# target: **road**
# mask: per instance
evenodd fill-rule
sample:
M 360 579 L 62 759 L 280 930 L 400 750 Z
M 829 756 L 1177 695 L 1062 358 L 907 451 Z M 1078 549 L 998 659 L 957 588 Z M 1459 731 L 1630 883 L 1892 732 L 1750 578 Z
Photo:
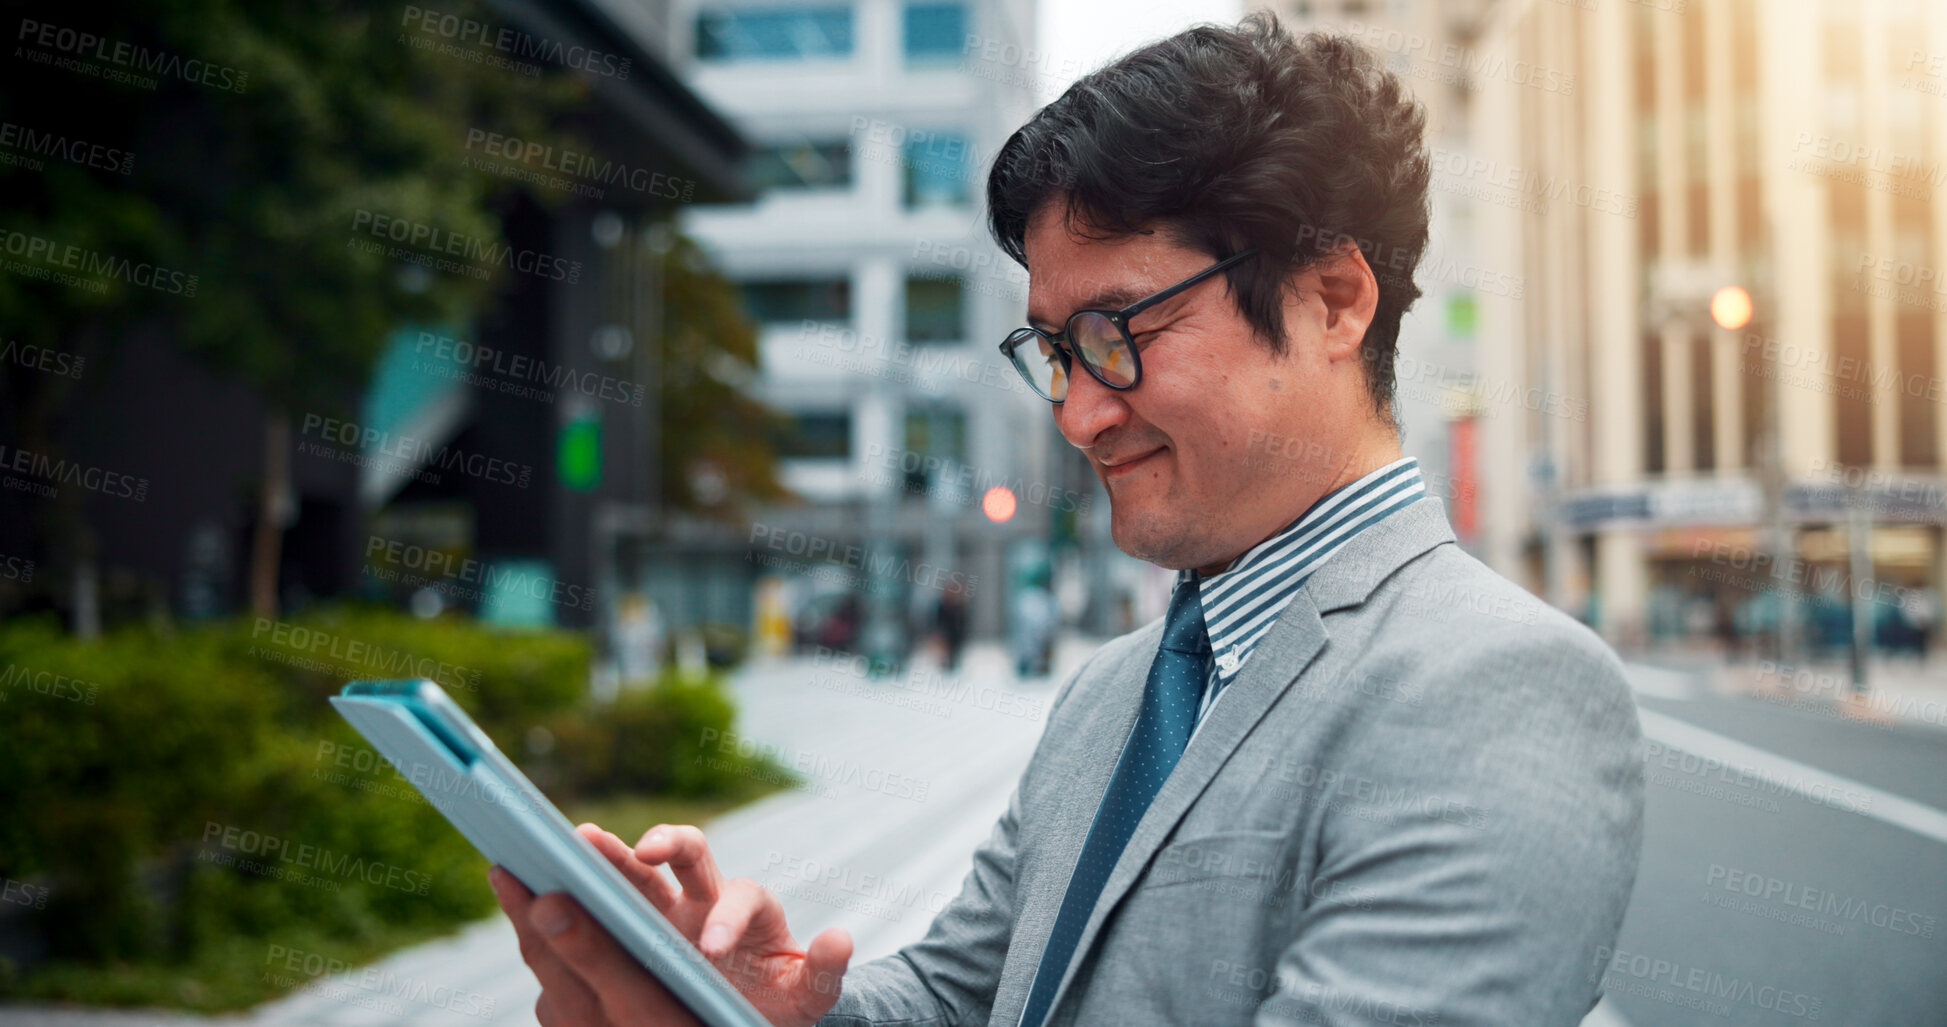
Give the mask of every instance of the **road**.
M 1637 887 L 1616 951 L 1589 968 L 1610 994 L 1584 1027 L 1655 1027 L 1697 1024 L 1947 1024 L 1947 730 L 1854 722 L 1833 713 L 1710 694 L 1684 674 L 1631 666 L 1647 736 L 1649 785 L 1645 851 Z M 961 676 L 923 676 L 896 684 L 867 681 L 842 662 L 798 661 L 744 672 L 734 681 L 742 733 L 724 745 L 773 744 L 784 761 L 807 769 L 808 787 L 755 803 L 711 824 L 711 840 L 728 875 L 753 877 L 778 893 L 801 940 L 834 925 L 852 931 L 861 961 L 887 953 L 922 933 L 931 916 L 957 889 L 971 850 L 984 838 L 1034 745 L 1055 679 L 1018 683 L 997 648 L 975 648 Z M 129 1024 L 134 1022 L 355 1025 L 404 1023 L 442 1025 L 530 1024 L 537 987 L 518 958 L 510 929 L 496 918 L 350 974 L 312 979 L 309 987 L 242 1017 L 216 1021 L 0 1010 L 0 1023 Z M 1058 673 L 1078 664 L 1093 647 L 1071 642 L 1059 654 Z
M 1610 1004 L 1628 1023 L 1643 1025 L 1841 1024 L 1947 1025 L 1947 813 L 1947 732 L 1927 727 L 1863 723 L 1837 715 L 1836 707 L 1795 708 L 1748 698 L 1638 688 L 1649 752 L 1645 856 L 1616 953 L 1601 967 Z

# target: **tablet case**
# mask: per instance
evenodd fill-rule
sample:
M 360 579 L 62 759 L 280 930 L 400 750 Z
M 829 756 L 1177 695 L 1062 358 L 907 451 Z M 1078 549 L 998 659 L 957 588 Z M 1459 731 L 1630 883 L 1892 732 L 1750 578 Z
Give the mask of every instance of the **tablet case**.
M 654 907 L 497 748 L 479 727 L 432 681 L 351 682 L 330 703 L 489 860 L 508 870 L 534 893 L 567 891 L 689 1010 L 712 1027 L 769 1027 L 768 1022 Z

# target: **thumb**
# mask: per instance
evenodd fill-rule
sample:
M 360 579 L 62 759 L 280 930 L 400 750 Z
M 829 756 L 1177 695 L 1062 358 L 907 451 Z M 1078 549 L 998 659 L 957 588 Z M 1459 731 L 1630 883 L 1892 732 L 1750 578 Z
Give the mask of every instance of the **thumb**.
M 832 928 L 818 934 L 807 947 L 803 968 L 804 977 L 801 983 L 808 1012 L 815 1016 L 822 1016 L 839 998 L 841 982 L 854 950 L 853 942 L 848 932 L 840 928 Z

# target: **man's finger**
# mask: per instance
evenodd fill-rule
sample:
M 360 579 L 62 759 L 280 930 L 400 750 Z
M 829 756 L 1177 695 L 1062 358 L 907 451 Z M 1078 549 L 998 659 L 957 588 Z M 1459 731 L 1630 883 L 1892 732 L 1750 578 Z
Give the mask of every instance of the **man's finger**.
M 760 916 L 767 905 L 768 895 L 754 882 L 745 877 L 725 882 L 719 898 L 706 917 L 697 944 L 706 957 L 716 960 L 729 953 L 744 937 L 754 919 Z
M 543 1023 L 601 1024 L 601 1007 L 596 996 L 574 971 L 560 959 L 530 922 L 535 897 L 519 880 L 503 868 L 496 866 L 490 870 L 490 882 L 517 935 L 521 955 L 543 989 L 543 1003 L 537 1006 L 537 1017 L 541 1016 L 541 1005 L 546 1006 L 547 1018 Z
M 659 910 L 666 914 L 677 896 L 676 888 L 656 867 L 643 862 L 632 850 L 615 835 L 592 824 L 581 824 L 577 830 L 595 846 Z
M 636 847 L 636 857 L 649 864 L 667 864 L 681 885 L 686 898 L 705 905 L 714 904 L 720 891 L 722 878 L 700 829 L 687 825 L 659 825 L 645 834 Z
M 693 1024 L 702 1025 L 677 1002 L 614 939 L 567 894 L 552 893 L 536 898 L 529 909 L 529 919 L 558 958 L 575 972 L 595 995 L 602 1015 L 612 1024 Z
M 802 1013 L 813 1018 L 822 1017 L 838 999 L 844 974 L 854 950 L 853 942 L 848 932 L 840 928 L 832 928 L 818 934 L 808 946 L 802 968 L 804 976 L 801 986 L 804 995 Z

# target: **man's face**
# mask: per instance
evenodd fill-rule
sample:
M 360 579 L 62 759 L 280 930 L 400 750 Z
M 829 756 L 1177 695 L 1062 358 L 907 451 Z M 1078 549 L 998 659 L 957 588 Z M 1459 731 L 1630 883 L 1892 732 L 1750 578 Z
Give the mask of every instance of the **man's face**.
M 1352 458 L 1344 417 L 1345 369 L 1328 359 L 1318 339 L 1319 299 L 1299 292 L 1286 302 L 1287 349 L 1281 357 L 1254 335 L 1221 274 L 1139 314 L 1128 324 L 1141 360 L 1141 379 L 1133 390 L 1110 390 L 1075 364 L 1064 403 L 1053 406 L 1056 425 L 1066 439 L 1085 453 L 1111 497 L 1113 541 L 1126 553 L 1168 568 L 1214 568 L 1271 535 L 1323 493 Z M 1095 239 L 1070 233 L 1055 203 L 1031 220 L 1025 239 L 1030 277 L 1029 321 L 1044 330 L 1060 331 L 1075 309 L 1120 307 L 1181 281 L 1214 263 L 1217 256 L 1185 246 L 1165 230 Z

